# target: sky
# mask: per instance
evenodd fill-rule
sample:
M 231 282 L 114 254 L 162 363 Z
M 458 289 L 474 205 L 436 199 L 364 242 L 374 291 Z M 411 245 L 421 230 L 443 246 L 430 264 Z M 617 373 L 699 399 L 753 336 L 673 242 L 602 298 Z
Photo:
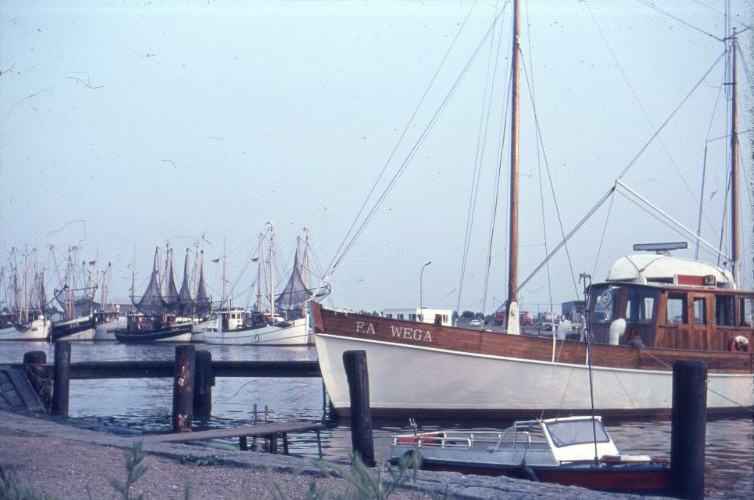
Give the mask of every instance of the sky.
M 58 286 L 50 245 L 62 256 L 69 245 L 80 245 L 83 258 L 113 265 L 112 294 L 127 300 L 134 270 L 137 295 L 147 284 L 155 247 L 171 242 L 179 270 L 184 249 L 202 245 L 211 293 L 220 296 L 220 265 L 211 263 L 226 250 L 228 274 L 237 303 L 245 302 L 254 273 L 242 271 L 270 221 L 275 225 L 280 280 L 290 271 L 297 235 L 309 229 L 318 274 L 327 270 L 363 205 L 378 197 L 409 158 L 385 198 L 333 272 L 330 306 L 370 310 L 419 306 L 421 268 L 423 306 L 493 311 L 506 295 L 508 174 L 507 91 L 511 36 L 510 5 L 502 1 L 276 1 L 57 2 L 7 0 L 0 3 L 0 251 L 5 266 L 12 248 L 36 248 L 51 290 Z M 702 236 L 717 247 L 723 215 L 727 169 L 727 124 L 723 47 L 725 1 L 560 1 L 522 2 L 520 283 L 630 166 L 622 181 L 691 229 L 695 230 L 704 169 Z M 523 310 L 534 311 L 581 297 L 580 272 L 603 280 L 611 261 L 630 252 L 633 243 L 685 240 L 691 248 L 676 255 L 694 257 L 694 244 L 620 194 L 604 204 L 548 266 L 518 291 Z M 754 175 L 747 160 L 742 181 L 745 276 L 751 276 L 752 214 L 748 184 Z M 750 109 L 751 30 L 741 34 L 740 110 Z M 733 23 L 740 31 L 754 22 L 751 8 L 737 0 L 730 6 Z M 463 261 L 469 206 L 475 207 L 465 267 Z M 751 113 L 741 111 L 740 131 L 751 129 Z M 749 135 L 743 134 L 741 157 L 751 159 Z M 717 256 L 705 251 L 700 257 L 714 262 Z

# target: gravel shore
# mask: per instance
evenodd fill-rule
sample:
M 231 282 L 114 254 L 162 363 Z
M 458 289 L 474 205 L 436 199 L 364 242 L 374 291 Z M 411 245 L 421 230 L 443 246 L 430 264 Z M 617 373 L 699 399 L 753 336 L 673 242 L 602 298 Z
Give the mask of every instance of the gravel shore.
M 188 486 L 191 499 L 239 500 L 244 499 L 303 499 L 312 484 L 329 499 L 347 494 L 348 484 L 343 478 L 326 475 L 308 459 L 252 452 L 239 452 L 187 445 L 149 442 L 143 444 L 147 471 L 139 480 L 133 490 L 134 495 L 144 494 L 148 499 L 183 499 Z M 120 498 L 111 485 L 112 481 L 124 482 L 126 473 L 124 453 L 133 446 L 134 439 L 73 427 L 48 418 L 36 418 L 0 411 L 0 465 L 6 473 L 12 473 L 23 486 L 56 499 L 86 500 Z M 418 478 L 389 496 L 391 500 L 445 498 L 490 499 L 502 497 L 520 499 L 548 498 L 552 499 L 571 498 L 585 500 L 631 498 L 625 495 L 608 495 L 577 488 L 502 478 L 489 478 L 448 473 L 420 471 Z M 196 460 L 210 463 L 206 465 L 198 465 Z

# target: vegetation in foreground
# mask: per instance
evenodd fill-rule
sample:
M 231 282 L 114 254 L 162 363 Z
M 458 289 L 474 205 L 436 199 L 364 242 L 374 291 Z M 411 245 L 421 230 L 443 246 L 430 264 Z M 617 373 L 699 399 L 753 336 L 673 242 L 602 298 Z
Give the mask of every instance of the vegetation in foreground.
M 416 480 L 418 462 L 410 457 L 403 458 L 398 467 L 389 467 L 386 474 L 380 471 L 375 471 L 367 467 L 357 454 L 347 466 L 323 461 L 316 461 L 315 464 L 324 476 L 334 476 L 343 478 L 346 483 L 346 490 L 342 493 L 329 493 L 318 486 L 314 477 L 310 480 L 308 489 L 304 497 L 308 500 L 388 500 L 398 488 L 410 486 Z M 125 468 L 125 477 L 123 482 L 113 479 L 109 482 L 114 491 L 113 497 L 122 500 L 145 500 L 149 497 L 145 494 L 135 495 L 134 487 L 141 477 L 149 470 L 142 462 L 145 457 L 141 442 L 135 442 L 131 449 L 124 450 Z M 14 475 L 5 471 L 0 467 L 0 500 L 56 500 L 52 496 L 34 491 L 22 486 Z M 216 457 L 195 457 L 188 455 L 180 463 L 193 463 L 199 466 L 215 465 L 217 461 Z M 290 500 L 278 483 L 274 483 L 268 488 L 272 497 L 278 500 Z M 184 500 L 191 500 L 191 491 L 187 484 L 184 493 Z M 87 487 L 88 498 L 93 498 Z

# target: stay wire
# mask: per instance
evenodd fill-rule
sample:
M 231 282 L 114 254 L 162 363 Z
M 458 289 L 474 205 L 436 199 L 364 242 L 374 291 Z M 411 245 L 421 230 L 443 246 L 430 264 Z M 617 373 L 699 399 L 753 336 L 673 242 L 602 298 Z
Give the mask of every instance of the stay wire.
M 417 104 L 397 141 L 363 203 L 353 220 L 349 228 L 334 255 L 328 267 L 329 272 L 332 273 L 340 260 L 338 257 L 343 249 L 347 241 L 365 209 L 387 169 L 391 163 L 401 144 L 428 95 L 460 36 L 477 3 L 475 0 L 472 4 L 464 19 L 456 33 L 454 38 L 445 53 L 439 65 L 430 80 L 422 96 Z
M 646 109 L 643 105 L 629 78 L 623 68 L 607 38 L 589 6 L 587 2 L 583 2 L 584 5 L 612 59 L 624 80 L 641 112 L 649 126 L 653 131 L 655 128 L 654 124 Z M 665 143 L 659 135 L 657 140 L 681 180 L 683 185 L 691 198 L 702 213 L 701 206 L 702 201 L 696 197 Z M 709 219 L 705 218 L 710 227 L 714 227 Z
M 542 155 L 543 153 L 540 141 L 535 141 L 537 152 L 537 162 L 538 180 L 542 221 L 542 231 L 545 257 L 549 252 L 549 248 L 547 236 L 547 220 L 545 212 L 544 190 L 542 172 Z M 527 39 L 529 51 L 528 53 L 531 76 L 531 82 L 532 94 L 536 93 L 535 92 L 534 65 L 532 56 L 533 52 L 531 42 L 533 37 L 531 35 L 531 25 L 529 21 L 529 9 L 527 3 L 526 13 L 528 38 Z M 556 333 L 554 327 L 554 318 L 552 313 L 554 308 L 550 267 L 548 262 L 546 265 L 546 272 L 548 289 L 549 309 L 550 317 L 553 321 L 553 336 L 556 340 Z M 538 132 L 535 125 L 535 137 Z
M 608 207 L 608 212 L 605 219 L 605 223 L 600 240 L 595 258 L 594 269 L 593 267 L 592 276 L 596 275 L 596 272 L 599 261 L 604 240 L 609 223 L 611 213 L 615 198 L 614 193 L 610 198 L 610 203 Z
M 652 142 L 656 139 L 659 134 L 675 116 L 676 114 L 712 71 L 726 54 L 725 50 L 713 63 L 710 67 L 679 103 L 676 107 L 656 131 L 651 135 L 649 139 L 621 172 L 617 178 L 618 179 L 624 177 L 646 150 Z
M 460 303 L 462 297 L 466 266 L 470 247 L 481 177 L 481 170 L 485 149 L 493 96 L 499 48 L 495 51 L 495 36 L 493 32 L 490 43 L 484 91 L 482 102 L 482 112 L 480 116 L 478 127 L 474 166 L 471 185 L 464 237 L 464 247 L 461 265 L 457 306 L 456 310 L 460 310 Z M 494 9 L 497 13 L 497 4 Z M 493 66 L 493 55 L 495 62 Z
M 565 239 L 565 233 L 560 210 L 548 161 L 542 135 L 532 88 L 527 69 L 526 64 L 522 64 L 523 70 L 532 107 L 537 135 L 537 140 L 541 145 L 542 156 L 549 181 L 552 198 L 556 211 L 557 218 L 562 237 L 564 238 L 564 245 L 575 294 L 576 300 L 580 298 L 569 248 Z M 549 261 L 548 259 L 545 263 L 546 265 Z
M 331 275 L 335 269 L 355 243 L 376 212 L 382 204 L 410 162 L 444 110 L 471 66 L 483 45 L 492 32 L 502 14 L 502 10 L 496 17 L 469 59 L 466 64 L 426 126 L 417 141 L 411 149 L 406 157 L 381 195 L 377 200 L 349 242 L 331 266 L 328 274 Z
M 654 2 L 650 2 L 646 0 L 636 0 L 640 3 L 670 18 L 692 29 L 693 30 L 712 38 L 718 41 L 723 41 L 723 39 L 696 26 L 656 6 Z

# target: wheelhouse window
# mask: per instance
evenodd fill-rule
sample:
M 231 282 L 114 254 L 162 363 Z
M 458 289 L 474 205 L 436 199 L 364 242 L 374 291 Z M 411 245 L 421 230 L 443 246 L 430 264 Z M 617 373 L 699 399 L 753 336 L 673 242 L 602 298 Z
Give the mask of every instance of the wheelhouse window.
M 628 323 L 652 323 L 654 316 L 655 292 L 650 290 L 636 289 L 629 289 L 626 307 L 626 319 Z
M 412 321 L 416 321 L 417 317 L 417 315 L 415 314 L 409 314 L 409 320 Z
M 693 323 L 696 325 L 707 325 L 706 310 L 706 298 L 702 297 L 696 297 L 693 301 Z
M 666 324 L 674 325 L 679 324 L 687 324 L 688 322 L 686 310 L 686 298 L 685 294 L 670 294 L 668 297 L 666 307 Z
M 715 295 L 715 321 L 717 325 L 724 326 L 734 326 L 734 303 L 733 296 L 727 295 Z
M 739 326 L 744 326 L 748 327 L 752 326 L 752 312 L 751 308 L 752 304 L 752 298 L 748 297 L 739 297 Z
M 616 314 L 616 305 L 618 300 L 620 288 L 615 287 L 595 287 L 590 294 L 590 299 L 593 303 L 592 310 L 592 322 L 595 324 L 603 324 L 612 322 L 615 318 Z

